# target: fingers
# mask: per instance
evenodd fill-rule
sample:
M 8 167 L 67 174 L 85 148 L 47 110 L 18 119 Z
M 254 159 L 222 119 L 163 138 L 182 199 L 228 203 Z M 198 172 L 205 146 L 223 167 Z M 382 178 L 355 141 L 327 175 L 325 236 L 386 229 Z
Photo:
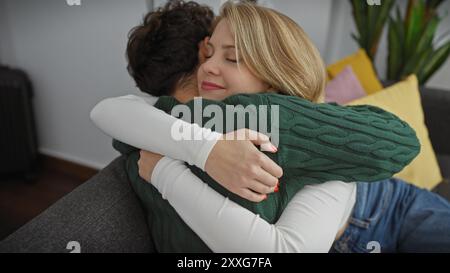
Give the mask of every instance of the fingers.
M 243 134 L 245 137 L 245 139 L 249 140 L 253 143 L 259 146 L 260 145 L 264 143 L 270 143 L 270 138 L 266 135 L 265 134 L 249 129 L 245 128 L 237 131 L 238 135 L 238 137 L 242 137 Z M 243 138 L 238 138 L 241 139 Z
M 283 173 L 283 171 L 281 167 L 272 160 L 266 155 L 260 152 L 261 156 L 260 154 L 259 162 L 258 162 L 263 170 L 264 170 L 270 175 L 276 178 L 278 178 L 282 177 Z
M 260 133 L 256 131 L 245 128 L 243 128 L 230 133 L 228 137 L 233 137 L 233 139 L 238 140 L 249 140 L 253 142 L 253 143 L 257 145 L 261 145 L 263 143 L 270 142 L 270 140 L 268 136 L 264 134 Z
M 253 180 L 249 186 L 247 187 L 251 190 L 256 193 L 261 194 L 267 194 L 274 193 L 276 188 L 277 188 L 278 182 L 276 182 L 274 186 L 268 186 L 265 184 L 257 180 Z
M 255 180 L 264 185 L 268 187 L 272 188 L 276 186 L 278 182 L 278 178 L 274 176 L 269 173 L 264 169 L 260 167 L 254 166 L 256 167 L 251 167 L 250 174 L 254 179 Z
M 248 129 L 241 129 L 245 135 L 245 139 L 249 140 L 254 144 L 261 147 L 261 151 L 265 151 L 272 152 L 274 153 L 277 152 L 277 148 L 270 142 L 270 138 L 266 135 L 262 133 Z
M 260 150 L 263 152 L 267 152 L 276 153 L 278 150 L 270 141 L 269 142 L 265 142 L 260 145 Z
M 243 198 L 244 198 L 253 202 L 257 202 L 257 203 L 265 200 L 266 198 L 267 200 L 267 196 L 266 194 L 262 194 L 256 193 L 249 189 L 242 189 L 240 194 L 239 195 Z
M 261 147 L 261 151 L 265 151 L 274 153 L 277 152 L 277 147 L 275 147 L 270 141 L 270 137 L 262 133 L 250 129 L 244 128 L 229 133 L 224 135 L 222 139 L 229 140 L 248 140 L 255 145 L 259 146 Z

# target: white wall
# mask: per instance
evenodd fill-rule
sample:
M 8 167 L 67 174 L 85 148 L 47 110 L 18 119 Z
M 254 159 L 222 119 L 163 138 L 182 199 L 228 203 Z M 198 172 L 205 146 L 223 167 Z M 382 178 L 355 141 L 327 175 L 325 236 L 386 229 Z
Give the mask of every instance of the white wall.
M 330 17 L 332 2 L 332 0 L 273 0 L 260 0 L 259 3 L 263 5 L 277 10 L 287 15 L 292 18 L 302 26 L 319 49 L 323 56 L 326 53 L 328 30 L 330 23 Z M 211 6 L 216 14 L 218 14 L 219 8 L 223 0 L 197 0 L 197 2 Z M 156 7 L 162 5 L 167 2 L 164 0 L 155 0 L 154 3 Z
M 9 65 L 25 69 L 30 76 L 35 88 L 34 102 L 39 141 L 39 150 L 43 153 L 56 156 L 99 168 L 103 167 L 118 154 L 112 149 L 110 139 L 92 125 L 89 119 L 89 113 L 93 106 L 102 98 L 135 92 L 134 85 L 126 70 L 125 51 L 128 31 L 141 20 L 147 9 L 145 0 L 126 1 L 116 0 L 81 0 L 81 6 L 68 6 L 65 0 L 48 0 L 42 1 L 20 0 L 1 0 L 1 21 L 7 21 L 0 29 L 3 45 L 0 49 L 0 60 Z
M 128 31 L 140 22 L 152 0 L 81 0 L 81 6 L 68 6 L 65 0 L 0 0 L 0 62 L 25 69 L 29 74 L 35 86 L 35 97 L 34 102 L 37 121 L 40 151 L 47 154 L 56 156 L 98 168 L 102 168 L 118 155 L 111 147 L 111 139 L 95 128 L 89 119 L 89 113 L 95 103 L 103 98 L 130 93 L 139 93 L 126 70 L 126 61 L 124 56 Z M 356 51 L 357 46 L 349 34 L 355 30 L 348 0 L 262 0 L 265 4 L 290 16 L 302 26 L 317 46 L 325 60 L 329 64 Z M 439 87 L 449 89 L 450 61 L 429 81 L 429 86 Z M 386 54 L 384 38 L 376 63 L 378 68 L 383 76 Z M 217 11 L 222 0 L 198 0 L 211 6 Z M 450 26 L 450 16 L 441 25 L 440 34 Z M 154 0 L 156 7 L 165 2 L 164 0 Z M 450 5 L 448 1 L 444 9 L 450 10 Z
M 289 1 L 290 0 L 272 1 L 272 8 L 273 8 L 287 15 L 297 22 L 305 31 L 320 51 L 323 58 L 326 58 L 328 47 L 328 30 L 330 23 L 332 9 L 332 0 L 323 0 L 319 1 L 315 0 Z

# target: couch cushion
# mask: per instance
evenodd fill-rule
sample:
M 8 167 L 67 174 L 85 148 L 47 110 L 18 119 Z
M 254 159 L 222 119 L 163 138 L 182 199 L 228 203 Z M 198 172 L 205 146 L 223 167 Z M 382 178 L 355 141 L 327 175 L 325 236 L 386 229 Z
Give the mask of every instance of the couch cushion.
M 366 94 L 364 90 L 352 69 L 351 66 L 347 66 L 343 71 L 332 80 L 328 83 L 325 89 L 325 103 L 334 102 L 342 105 L 356 99 L 366 96 Z
M 436 156 L 430 141 L 427 128 L 425 125 L 423 112 L 419 93 L 417 77 L 413 75 L 405 80 L 389 87 L 372 95 L 351 102 L 350 105 L 358 105 L 365 104 L 377 106 L 396 115 L 405 121 L 415 130 L 421 144 L 421 150 L 418 156 L 407 166 L 399 173 L 394 176 L 423 188 L 431 189 L 441 182 L 442 178 Z
M 350 65 L 358 78 L 367 94 L 372 94 L 384 88 L 383 87 L 376 74 L 373 65 L 371 61 L 364 50 L 360 49 L 354 54 L 344 58 L 336 63 L 332 64 L 327 67 L 327 71 L 331 79 L 337 76 L 346 66 Z

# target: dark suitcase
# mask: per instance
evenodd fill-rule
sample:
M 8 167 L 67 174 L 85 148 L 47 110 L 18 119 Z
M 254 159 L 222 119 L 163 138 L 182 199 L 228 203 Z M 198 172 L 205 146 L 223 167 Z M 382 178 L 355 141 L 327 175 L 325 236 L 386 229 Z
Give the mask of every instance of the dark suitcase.
M 33 93 L 31 83 L 28 77 L 23 71 L 3 66 L 0 66 L 0 178 L 6 174 L 15 174 L 20 173 L 29 178 L 35 174 L 37 163 L 37 140 L 33 113 L 32 102 Z

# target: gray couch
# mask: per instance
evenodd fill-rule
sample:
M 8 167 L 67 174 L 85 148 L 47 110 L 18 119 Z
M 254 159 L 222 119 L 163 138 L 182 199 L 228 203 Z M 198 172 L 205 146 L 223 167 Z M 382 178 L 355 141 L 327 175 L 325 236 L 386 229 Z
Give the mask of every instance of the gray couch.
M 77 241 L 80 245 L 80 252 L 154 252 L 154 248 L 147 229 L 147 220 L 138 200 L 129 184 L 124 169 L 124 158 L 121 156 L 112 161 L 109 165 L 72 192 L 61 199 L 44 212 L 1 242 L 0 247 L 0 252 L 71 252 L 66 248 L 69 241 Z M 439 160 L 444 177 L 450 178 L 450 91 L 430 89 L 422 89 L 422 102 L 426 117 L 426 123 L 429 129 L 431 139 Z

